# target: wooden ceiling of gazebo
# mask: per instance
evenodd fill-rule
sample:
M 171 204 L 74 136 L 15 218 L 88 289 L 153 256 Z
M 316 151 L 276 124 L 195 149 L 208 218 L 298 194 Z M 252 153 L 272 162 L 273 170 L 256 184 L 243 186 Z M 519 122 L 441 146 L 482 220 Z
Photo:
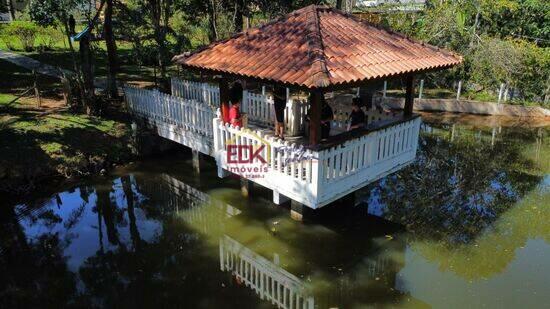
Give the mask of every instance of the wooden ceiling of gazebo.
M 426 44 L 414 41 L 400 34 L 389 31 L 367 23 L 333 8 L 312 5 L 298 10 L 257 28 L 253 28 L 222 41 L 214 43 L 189 55 L 184 54 L 174 57 L 175 62 L 185 67 L 275 82 L 303 88 L 318 89 L 347 84 L 357 84 L 365 81 L 447 68 L 461 63 L 461 57 L 448 51 Z

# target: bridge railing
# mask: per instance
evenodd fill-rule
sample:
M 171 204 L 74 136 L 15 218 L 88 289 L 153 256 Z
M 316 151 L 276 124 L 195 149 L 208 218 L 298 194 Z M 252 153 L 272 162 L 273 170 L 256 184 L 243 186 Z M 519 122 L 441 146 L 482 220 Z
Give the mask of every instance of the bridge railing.
M 213 134 L 212 120 L 215 116 L 214 110 L 211 107 L 197 101 L 185 99 L 160 92 L 156 90 L 149 90 L 136 88 L 126 86 L 124 91 L 129 110 L 133 113 L 144 118 L 149 122 L 180 127 L 189 132 L 195 133 L 212 138 Z
M 173 77 L 171 80 L 171 91 L 172 95 L 186 99 L 193 100 L 205 103 L 212 106 L 219 107 L 220 103 L 220 96 L 219 87 L 207 83 L 184 80 Z

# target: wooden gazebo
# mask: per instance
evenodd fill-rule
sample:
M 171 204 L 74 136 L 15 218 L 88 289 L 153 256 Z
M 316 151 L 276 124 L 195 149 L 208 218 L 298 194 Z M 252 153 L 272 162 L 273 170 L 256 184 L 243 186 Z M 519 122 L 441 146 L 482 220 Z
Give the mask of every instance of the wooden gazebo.
M 463 60 L 460 56 L 433 46 L 412 40 L 403 35 L 364 22 L 350 15 L 330 7 L 310 5 L 257 28 L 251 28 L 228 39 L 216 42 L 192 53 L 174 57 L 174 61 L 185 68 L 224 77 L 219 79 L 221 108 L 222 114 L 228 111 L 228 93 L 227 78 L 235 78 L 258 81 L 265 84 L 276 84 L 291 88 L 308 91 L 310 95 L 310 145 L 318 144 L 320 140 L 320 121 L 321 97 L 325 92 L 346 88 L 366 86 L 371 83 L 390 78 L 403 78 L 406 84 L 405 117 L 412 116 L 414 91 L 414 75 L 420 73 L 448 68 L 458 64 Z

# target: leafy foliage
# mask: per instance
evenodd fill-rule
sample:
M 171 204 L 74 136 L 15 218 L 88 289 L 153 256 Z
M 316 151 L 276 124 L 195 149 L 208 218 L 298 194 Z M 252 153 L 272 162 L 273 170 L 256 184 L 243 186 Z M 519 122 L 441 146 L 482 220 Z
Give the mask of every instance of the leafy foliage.
M 418 13 L 399 13 L 389 12 L 384 15 L 383 22 L 386 26 L 431 44 L 453 50 L 464 56 L 464 66 L 442 73 L 432 74 L 433 86 L 452 87 L 457 78 L 465 81 L 469 88 L 496 94 L 501 84 L 505 83 L 518 100 L 549 102 L 550 94 L 550 68 L 548 64 L 550 55 L 550 2 L 541 0 L 459 0 L 457 1 L 429 1 L 426 9 Z
M 15 37 L 18 40 L 25 51 L 31 51 L 34 49 L 35 39 L 40 29 L 35 23 L 23 21 L 14 21 L 9 24 L 5 26 L 1 29 L 0 35 L 8 47 L 12 50 L 13 46 L 10 40 Z

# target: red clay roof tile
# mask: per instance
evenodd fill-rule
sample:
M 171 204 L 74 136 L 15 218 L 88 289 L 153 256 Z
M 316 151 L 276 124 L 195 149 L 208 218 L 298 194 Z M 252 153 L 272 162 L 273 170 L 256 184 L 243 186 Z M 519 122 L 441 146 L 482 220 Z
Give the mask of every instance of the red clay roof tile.
M 257 78 L 310 88 L 320 88 L 366 80 L 406 74 L 412 72 L 447 68 L 461 63 L 462 58 L 456 54 L 422 43 L 414 41 L 400 34 L 385 30 L 359 20 L 352 16 L 332 8 L 312 5 L 293 12 L 283 17 L 257 28 L 252 28 L 229 39 L 214 43 L 189 55 L 184 54 L 174 57 L 174 61 L 187 67 L 210 70 L 218 72 Z

